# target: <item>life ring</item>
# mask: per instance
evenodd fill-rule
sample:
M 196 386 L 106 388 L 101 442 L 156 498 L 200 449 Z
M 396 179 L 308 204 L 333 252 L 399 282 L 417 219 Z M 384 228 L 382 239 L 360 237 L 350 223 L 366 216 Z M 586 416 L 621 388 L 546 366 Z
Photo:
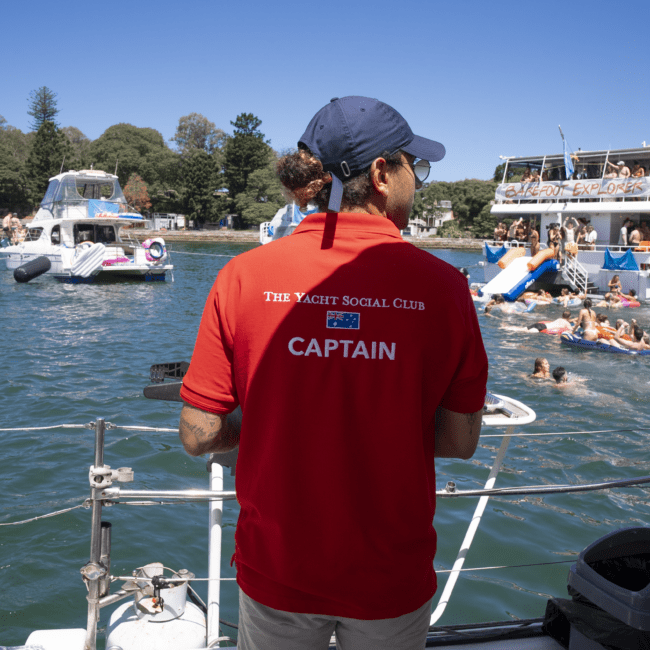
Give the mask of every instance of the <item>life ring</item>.
M 545 261 L 554 257 L 555 252 L 553 248 L 548 248 L 538 252 L 527 264 L 528 271 L 532 271 L 536 269 Z
M 160 238 L 146 239 L 142 245 L 145 249 L 145 255 L 147 260 L 152 262 L 159 263 L 166 259 L 167 255 L 164 239 Z
M 522 247 L 518 247 L 516 248 L 512 248 L 506 253 L 501 257 L 497 263 L 501 269 L 505 269 L 510 263 L 516 259 L 525 255 L 525 249 Z

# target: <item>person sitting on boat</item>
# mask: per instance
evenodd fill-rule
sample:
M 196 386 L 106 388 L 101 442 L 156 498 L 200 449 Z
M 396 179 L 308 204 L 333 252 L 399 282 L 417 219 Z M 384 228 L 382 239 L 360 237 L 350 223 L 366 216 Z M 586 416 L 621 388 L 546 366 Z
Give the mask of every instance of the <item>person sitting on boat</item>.
M 11 223 L 12 215 L 10 211 L 3 219 L 2 223 L 3 231 L 3 235 L 6 237 L 11 238 Z
M 615 274 L 608 283 L 609 292 L 617 295 L 622 293 L 622 286 L 619 275 Z
M 530 167 L 527 167 L 524 171 L 522 176 L 521 183 L 528 183 L 532 182 L 533 176 Z
M 415 135 L 399 112 L 378 100 L 362 97 L 335 98 L 314 116 L 294 151 L 277 162 L 278 179 L 301 207 L 313 199 L 321 211 L 304 218 L 292 235 L 236 256 L 219 272 L 205 306 L 192 359 L 181 389 L 183 405 L 178 433 L 187 452 L 194 456 L 239 447 L 235 482 L 240 508 L 235 539 L 237 579 L 240 589 L 238 649 L 243 650 L 275 648 L 327 649 L 333 632 L 341 648 L 423 648 L 430 623 L 432 597 L 436 591 L 434 510 L 436 498 L 435 457 L 471 458 L 478 444 L 486 392 L 488 361 L 466 278 L 455 268 L 402 240 L 399 230 L 406 228 L 416 191 L 427 177 L 430 163 L 444 157 L 443 145 Z M 387 467 L 406 467 L 398 489 L 386 478 Z M 231 415 L 240 403 L 242 416 L 238 425 Z M 415 328 L 427 334 L 413 337 Z
M 634 350 L 649 350 L 650 346 L 644 339 L 644 332 L 637 324 L 632 329 L 632 340 L 628 340 L 617 334 L 614 340 L 623 347 Z
M 540 175 L 539 170 L 536 169 L 532 171 L 530 182 L 532 182 L 536 183 L 540 182 Z
M 573 334 L 580 328 L 582 328 L 582 338 L 591 341 L 596 341 L 598 338 L 598 332 L 596 328 L 596 314 L 592 308 L 592 300 L 588 298 L 583 301 L 583 308 L 579 313 L 572 331 Z
M 546 379 L 550 378 L 550 365 L 547 359 L 542 357 L 535 358 L 534 366 L 534 370 L 530 377 L 540 379 Z
M 563 384 L 568 382 L 568 374 L 565 368 L 560 366 L 554 369 L 552 373 L 552 376 L 556 384 Z

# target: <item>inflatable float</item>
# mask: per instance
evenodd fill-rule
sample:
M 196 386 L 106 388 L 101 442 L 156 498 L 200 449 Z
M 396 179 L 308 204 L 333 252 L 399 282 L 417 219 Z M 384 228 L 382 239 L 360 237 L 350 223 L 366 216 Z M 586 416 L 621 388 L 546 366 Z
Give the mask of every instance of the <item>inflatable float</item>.
M 622 296 L 621 297 L 620 306 L 625 307 L 631 308 L 640 307 L 640 302 L 634 300 L 630 300 Z
M 581 299 L 576 297 L 577 298 L 571 298 L 566 302 L 566 306 L 569 307 L 573 307 L 578 306 L 582 304 L 582 300 Z M 564 305 L 564 301 L 557 297 L 552 299 L 552 303 Z
M 561 343 L 568 346 L 573 347 L 612 353 L 639 356 L 650 356 L 650 350 L 633 350 L 625 348 L 621 348 L 599 341 L 587 341 L 578 336 L 564 332 L 561 336 Z

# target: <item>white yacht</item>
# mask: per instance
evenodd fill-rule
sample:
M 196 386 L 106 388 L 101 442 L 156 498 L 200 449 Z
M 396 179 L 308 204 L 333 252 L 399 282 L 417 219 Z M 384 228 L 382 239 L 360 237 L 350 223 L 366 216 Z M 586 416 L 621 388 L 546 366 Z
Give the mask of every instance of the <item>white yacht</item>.
M 568 285 L 583 292 L 606 292 L 608 283 L 615 274 L 619 275 L 625 292 L 634 289 L 640 301 L 650 300 L 650 243 L 642 241 L 640 246 L 627 247 L 620 239 L 621 228 L 629 217 L 637 226 L 650 226 L 650 177 L 646 175 L 650 169 L 650 146 L 641 148 L 594 151 L 578 151 L 573 155 L 574 174 L 567 180 L 563 154 L 506 158 L 502 182 L 497 187 L 491 212 L 500 219 L 529 221 L 539 229 L 541 248 L 545 248 L 549 226 L 554 223 L 563 225 L 572 218 L 578 226 L 592 225 L 597 236 L 593 245 L 579 245 L 576 257 L 566 256 L 566 262 L 560 270 L 551 270 L 538 279 L 547 284 Z M 529 245 L 514 241 L 510 242 L 487 242 L 485 248 L 485 283 L 499 275 L 498 257 L 504 248 Z M 539 178 L 536 182 L 508 182 L 513 172 L 518 175 L 526 169 Z M 634 173 L 631 177 L 620 177 L 621 162 Z M 635 169 L 642 176 L 634 176 Z
M 117 176 L 96 170 L 81 170 L 62 173 L 50 179 L 49 185 L 35 217 L 28 228 L 23 241 L 0 248 L 0 259 L 4 258 L 8 269 L 13 271 L 17 282 L 26 282 L 44 273 L 51 275 L 59 281 L 70 283 L 85 283 L 109 280 L 124 280 L 164 281 L 167 273 L 173 270 L 164 240 L 160 238 L 147 239 L 142 244 L 128 232 L 130 226 L 143 224 L 144 217 L 128 205 L 120 187 Z

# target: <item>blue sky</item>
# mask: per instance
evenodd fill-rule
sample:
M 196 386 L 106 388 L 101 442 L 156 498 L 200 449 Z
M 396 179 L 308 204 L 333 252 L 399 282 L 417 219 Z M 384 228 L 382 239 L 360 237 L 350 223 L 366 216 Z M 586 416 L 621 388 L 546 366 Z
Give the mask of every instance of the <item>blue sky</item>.
M 548 0 L 505 3 L 470 0 L 443 2 L 436 0 L 348 0 L 263 2 L 114 0 L 110 3 L 32 0 L 2 4 L 2 64 L 0 68 L 0 114 L 13 126 L 29 131 L 28 98 L 30 91 L 44 85 L 58 94 L 59 126 L 75 126 L 93 140 L 119 121 L 159 130 L 167 141 L 173 136 L 180 117 L 196 111 L 229 133 L 237 113 L 250 112 L 262 119 L 261 129 L 276 150 L 293 147 L 314 113 L 334 96 L 363 95 L 380 98 L 400 111 L 417 134 L 439 140 L 447 147 L 447 157 L 433 166 L 432 179 L 449 181 L 491 177 L 501 155 L 532 155 L 561 152 L 560 123 L 572 149 L 633 148 L 650 141 L 650 124 L 646 122 L 650 96 L 650 0 L 629 0 L 625 3 L 573 0 Z

